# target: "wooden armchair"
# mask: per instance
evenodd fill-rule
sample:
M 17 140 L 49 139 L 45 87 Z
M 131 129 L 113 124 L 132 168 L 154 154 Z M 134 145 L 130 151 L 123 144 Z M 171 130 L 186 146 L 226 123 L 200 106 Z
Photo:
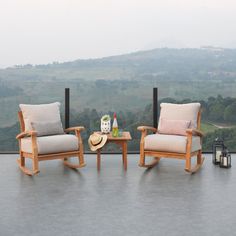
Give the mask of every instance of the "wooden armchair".
M 202 142 L 203 134 L 200 130 L 200 124 L 201 116 L 200 105 L 199 103 L 181 104 L 174 104 L 162 103 L 159 122 L 158 129 L 153 127 L 145 126 L 139 126 L 137 129 L 141 131 L 140 152 L 140 157 L 139 166 L 149 168 L 154 166 L 158 163 L 161 158 L 174 158 L 181 159 L 185 160 L 185 169 L 187 172 L 194 173 L 200 168 L 203 163 L 204 159 L 202 156 Z M 154 161 L 149 164 L 145 163 L 145 156 L 150 156 L 154 157 Z M 191 164 L 191 159 L 193 156 L 197 156 L 197 161 L 196 165 L 192 169 Z M 189 127 L 183 130 L 183 128 L 188 126 L 181 126 L 188 123 Z M 180 127 L 173 127 L 173 121 L 178 126 Z M 154 134 L 148 134 L 148 131 L 150 131 Z M 173 129 L 173 133 L 169 132 Z M 165 127 L 163 127 L 165 121 Z
M 17 162 L 20 168 L 25 174 L 29 175 L 33 175 L 39 173 L 39 161 L 51 160 L 56 159 L 63 159 L 63 164 L 71 168 L 80 168 L 85 166 L 84 158 L 83 153 L 83 144 L 82 139 L 80 133 L 85 128 L 81 126 L 68 128 L 63 131 L 59 134 L 44 135 L 40 136 L 39 134 L 45 131 L 45 127 L 46 124 L 41 122 L 42 118 L 46 118 L 43 121 L 49 122 L 49 124 L 46 128 L 50 128 L 55 123 L 51 123 L 50 124 L 50 119 L 54 120 L 55 116 L 51 114 L 48 117 L 48 113 L 56 111 L 58 112 L 57 117 L 60 116 L 59 108 L 60 104 L 58 103 L 51 103 L 53 104 L 35 105 L 20 105 L 22 111 L 18 111 L 18 116 L 20 124 L 21 133 L 16 136 L 19 142 L 19 150 L 20 158 L 17 159 Z M 29 129 L 29 121 L 36 120 L 40 118 L 40 121 L 38 127 L 36 125 L 36 129 Z M 28 169 L 25 165 L 25 158 L 29 158 L 32 159 L 33 165 L 33 170 Z M 68 158 L 78 156 L 79 163 L 75 164 L 68 161 Z M 76 135 L 68 134 L 68 133 L 73 131 Z M 48 109 L 47 113 L 44 111 Z M 40 111 L 42 107 L 42 113 Z

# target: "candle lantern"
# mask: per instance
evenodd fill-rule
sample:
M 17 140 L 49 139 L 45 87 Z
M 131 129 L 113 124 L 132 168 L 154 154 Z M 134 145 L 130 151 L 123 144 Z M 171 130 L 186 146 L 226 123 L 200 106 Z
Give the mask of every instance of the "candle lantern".
M 212 144 L 213 152 L 213 157 L 212 162 L 216 165 L 220 164 L 220 157 L 224 149 L 224 143 L 222 139 L 216 138 L 214 141 L 213 146 Z
M 220 162 L 219 164 L 221 168 L 230 168 L 231 166 L 231 156 L 229 152 L 226 147 L 225 147 L 220 156 Z

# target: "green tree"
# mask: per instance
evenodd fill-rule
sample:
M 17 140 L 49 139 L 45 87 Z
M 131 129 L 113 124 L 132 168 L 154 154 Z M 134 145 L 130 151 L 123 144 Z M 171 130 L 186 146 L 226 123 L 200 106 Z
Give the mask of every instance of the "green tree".
M 236 122 L 236 102 L 235 102 L 231 104 L 226 107 L 224 113 L 224 120 L 230 122 Z
M 213 121 L 217 121 L 222 122 L 224 119 L 224 109 L 225 109 L 224 105 L 219 103 L 216 103 L 210 107 L 209 112 L 209 119 Z

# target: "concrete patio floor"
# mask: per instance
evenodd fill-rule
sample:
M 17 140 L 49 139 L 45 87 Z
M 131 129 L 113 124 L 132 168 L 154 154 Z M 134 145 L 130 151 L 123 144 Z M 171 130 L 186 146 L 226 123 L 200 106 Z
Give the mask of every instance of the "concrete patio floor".
M 184 162 L 180 160 L 168 159 L 161 160 L 159 165 L 150 170 L 146 170 L 137 166 L 138 160 L 138 155 L 128 155 L 128 171 L 124 173 L 121 163 L 121 157 L 117 155 L 102 155 L 101 172 L 97 172 L 95 155 L 85 155 L 87 166 L 79 171 L 75 171 L 63 166 L 60 160 L 40 162 L 40 172 L 37 176 L 31 177 L 24 175 L 18 168 L 16 162 L 17 155 L 0 155 L 1 160 L 0 171 L 0 236 L 29 235 L 48 235 L 52 236 L 67 235 L 93 235 L 97 236 L 116 235 L 165 235 L 169 236 L 176 235 L 236 235 L 236 170 L 235 154 L 232 158 L 232 169 L 222 169 L 211 164 L 211 155 L 205 155 L 206 159 L 202 169 L 192 176 L 184 171 Z

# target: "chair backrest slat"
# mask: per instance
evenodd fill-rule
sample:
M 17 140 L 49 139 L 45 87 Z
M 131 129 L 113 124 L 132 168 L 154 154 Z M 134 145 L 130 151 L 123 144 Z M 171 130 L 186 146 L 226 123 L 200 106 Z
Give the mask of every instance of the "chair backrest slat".
M 19 111 L 18 113 L 18 117 L 20 125 L 21 132 L 24 132 L 25 130 L 25 126 L 24 122 L 23 115 L 22 111 Z
M 201 108 L 198 113 L 197 122 L 197 129 L 200 130 L 201 126 Z

